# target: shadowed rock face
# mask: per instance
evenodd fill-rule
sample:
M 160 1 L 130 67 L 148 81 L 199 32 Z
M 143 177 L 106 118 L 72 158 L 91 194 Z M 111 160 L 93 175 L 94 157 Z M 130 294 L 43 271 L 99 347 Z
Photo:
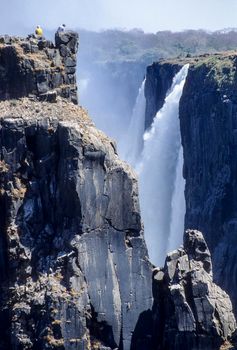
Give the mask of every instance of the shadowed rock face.
M 183 94 L 180 103 L 180 115 L 182 139 L 184 150 L 184 174 L 186 181 L 186 188 L 185 192 L 187 207 L 185 223 L 186 227 L 196 228 L 202 231 L 212 254 L 214 279 L 222 288 L 228 292 L 232 300 L 235 312 L 237 312 L 236 294 L 237 282 L 237 210 L 236 155 L 237 145 L 236 141 L 237 93 L 237 77 L 236 73 L 237 55 L 232 54 L 210 57 L 201 65 L 194 65 L 190 69 Z
M 164 63 L 165 64 L 153 63 L 152 65 L 147 67 L 146 81 L 145 90 L 146 103 L 145 120 L 145 129 L 149 128 L 158 110 L 162 109 L 166 95 L 172 84 L 172 81 L 176 73 L 181 69 L 182 65 L 178 64 L 174 64 L 172 65 Z
M 147 259 L 147 252 L 144 241 L 140 218 L 137 189 L 137 182 L 131 169 L 117 158 L 113 143 L 103 134 L 97 130 L 82 109 L 67 102 L 59 101 L 55 104 L 25 100 L 1 102 L 0 137 L 0 209 L 1 213 L 0 228 L 0 262 L 1 293 L 0 316 L 1 322 L 0 349 L 109 349 L 119 348 L 129 350 L 133 331 L 141 313 L 152 308 L 151 280 L 151 267 Z
M 155 322 L 154 330 L 155 334 L 155 349 L 176 350 L 182 349 L 197 350 L 211 350 L 219 349 L 221 345 L 231 337 L 236 328 L 236 324 L 232 309 L 232 305 L 228 295 L 219 287 L 213 283 L 211 261 L 210 253 L 202 234 L 198 231 L 191 230 L 187 230 L 184 235 L 184 247 L 174 251 L 167 256 L 164 268 L 155 270 L 153 277 L 153 292 L 155 301 L 153 311 Z
M 157 101 L 163 101 L 162 84 L 157 85 L 157 81 L 162 81 L 176 69 L 177 65 L 181 66 L 186 63 L 191 64 L 180 102 L 180 120 L 182 141 L 184 152 L 184 168 L 183 172 L 186 182 L 185 194 L 186 200 L 186 210 L 185 227 L 198 229 L 202 232 L 209 247 L 212 255 L 214 280 L 230 295 L 236 313 L 237 311 L 236 297 L 237 281 L 237 196 L 236 171 L 237 167 L 236 156 L 236 149 L 237 84 L 236 68 L 237 60 L 236 53 L 228 52 L 223 54 L 209 55 L 157 63 L 148 69 L 147 86 L 147 96 L 158 94 Z M 157 106 L 154 102 L 147 100 L 149 110 L 154 110 L 153 114 L 147 114 L 147 122 L 150 126 L 150 115 L 155 115 Z

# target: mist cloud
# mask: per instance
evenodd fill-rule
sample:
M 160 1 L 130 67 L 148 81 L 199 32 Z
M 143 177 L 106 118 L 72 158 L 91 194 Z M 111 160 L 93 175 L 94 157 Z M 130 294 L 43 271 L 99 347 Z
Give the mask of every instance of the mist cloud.
M 40 23 L 44 28 L 54 29 L 63 22 L 73 28 L 84 28 L 94 30 L 110 28 L 125 28 L 130 29 L 135 27 L 150 32 L 155 32 L 161 30 L 179 30 L 191 28 L 195 29 L 200 28 L 213 30 L 228 27 L 236 27 L 237 23 L 236 19 L 237 5 L 235 0 L 161 0 L 43 0 L 39 1 L 33 0 L 9 0 L 1 4 L 0 21 L 0 33 L 23 34 Z

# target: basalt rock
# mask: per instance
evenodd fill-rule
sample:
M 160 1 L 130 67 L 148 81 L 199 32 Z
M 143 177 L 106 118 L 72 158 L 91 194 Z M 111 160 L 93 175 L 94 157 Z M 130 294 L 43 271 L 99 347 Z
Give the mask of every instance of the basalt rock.
M 182 142 L 184 153 L 184 163 L 183 174 L 186 181 L 185 193 L 186 205 L 185 227 L 199 229 L 203 234 L 212 254 L 214 279 L 230 296 L 237 316 L 237 301 L 236 297 L 237 281 L 237 190 L 236 175 L 237 164 L 236 160 L 237 142 L 237 75 L 236 71 L 237 63 L 236 51 L 210 55 L 206 54 L 201 56 L 159 62 L 148 68 L 146 94 L 148 101 L 146 120 L 147 125 L 151 125 L 151 121 L 159 107 L 152 97 L 156 95 L 157 101 L 163 101 L 169 85 L 163 90 L 161 81 L 165 80 L 167 76 L 174 75 L 178 66 L 180 67 L 186 63 L 190 64 L 189 70 L 181 99 L 179 112 Z
M 151 266 L 148 260 L 140 217 L 136 177 L 130 167 L 119 160 L 114 143 L 101 132 L 97 130 L 83 109 L 63 99 L 57 99 L 57 103 L 40 102 L 24 99 L 1 102 L 0 129 L 0 269 L 1 292 L 0 305 L 0 350 L 48 349 L 75 350 L 98 349 L 102 350 L 117 349 L 130 350 L 133 332 L 141 314 L 152 308 Z M 144 339 L 148 336 L 143 332 Z
M 154 63 L 147 67 L 146 81 L 145 88 L 146 105 L 145 118 L 145 129 L 149 128 L 158 110 L 162 109 L 166 95 L 172 84 L 172 81 L 176 73 L 181 69 L 182 65 L 178 64 L 174 64 L 170 65 L 171 64 L 165 63 Z
M 185 222 L 186 227 L 194 227 L 202 231 L 212 254 L 214 279 L 230 296 L 237 315 L 237 301 L 236 297 L 237 279 L 237 206 L 236 157 L 237 145 L 236 141 L 237 99 L 237 77 L 236 72 L 237 58 L 236 53 L 226 53 L 205 58 L 202 64 L 191 65 L 180 103 L 180 112 L 181 130 L 184 149 L 184 176 L 186 180 L 186 188 L 185 192 L 187 207 Z
M 155 324 L 154 327 L 154 348 L 161 350 L 179 350 L 183 349 L 196 350 L 218 350 L 223 344 L 231 346 L 229 341 L 236 328 L 236 322 L 232 310 L 232 305 L 228 295 L 219 287 L 213 281 L 211 259 L 210 253 L 202 234 L 198 231 L 192 230 L 187 230 L 184 235 L 184 247 L 172 252 L 167 256 L 164 268 L 155 270 L 153 277 L 153 290 L 155 303 L 153 308 Z
M 56 97 L 59 96 L 66 98 L 76 104 L 78 103 L 76 79 L 76 55 L 78 47 L 78 33 L 71 31 L 67 31 L 63 33 L 56 33 L 55 40 L 55 44 L 52 42 L 43 38 L 38 38 L 33 35 L 26 38 L 4 36 L 0 37 L 0 100 L 28 97 L 52 102 L 56 102 Z

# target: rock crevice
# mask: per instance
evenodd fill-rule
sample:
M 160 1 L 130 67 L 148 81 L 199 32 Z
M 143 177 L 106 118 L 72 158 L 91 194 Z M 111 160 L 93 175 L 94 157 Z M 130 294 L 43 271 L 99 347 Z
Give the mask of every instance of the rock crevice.
M 152 307 L 151 283 L 151 266 L 147 258 L 147 253 L 142 232 L 137 197 L 137 183 L 131 169 L 119 160 L 109 139 L 95 128 L 83 110 L 66 102 L 63 109 L 56 104 L 38 102 L 45 117 L 34 117 L 32 113 L 33 107 L 37 108 L 37 103 L 26 99 L 18 102 L 17 108 L 7 101 L 2 103 L 12 116 L 0 120 L 1 158 L 1 185 L 0 202 L 1 208 L 5 208 L 5 221 L 1 226 L 2 241 L 6 236 L 6 242 L 1 247 L 1 258 L 5 263 L 5 273 L 1 276 L 3 280 L 1 313 L 8 306 L 8 317 L 9 323 L 1 334 L 2 348 L 9 343 L 17 349 L 40 348 L 85 349 L 91 347 L 96 349 L 99 342 L 113 348 L 129 349 L 133 330 L 142 311 Z M 31 110 L 31 117 L 24 116 L 26 103 Z M 100 331 L 98 343 L 95 339 L 97 326 Z M 22 103 L 21 118 L 16 114 Z M 126 243 L 128 239 L 133 243 L 128 247 Z M 108 331 L 108 338 L 106 343 L 104 334 Z

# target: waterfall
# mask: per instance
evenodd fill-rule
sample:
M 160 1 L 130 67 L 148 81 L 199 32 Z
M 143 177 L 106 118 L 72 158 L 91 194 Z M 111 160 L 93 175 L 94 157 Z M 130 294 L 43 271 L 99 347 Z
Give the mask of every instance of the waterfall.
M 177 247 L 182 240 L 184 224 L 185 203 L 184 200 L 184 181 L 182 177 L 182 152 L 179 119 L 179 103 L 182 93 L 188 70 L 188 65 L 186 65 L 175 75 L 171 88 L 167 94 L 164 105 L 161 110 L 157 112 L 150 130 L 144 134 L 144 145 L 140 161 L 137 168 L 139 175 L 140 198 L 142 218 L 144 223 L 145 231 L 145 236 L 151 261 L 157 265 L 162 265 L 169 247 Z
M 120 151 L 121 157 L 125 160 L 130 164 L 135 167 L 138 161 L 142 151 L 143 145 L 143 139 L 145 120 L 145 110 L 146 102 L 144 92 L 145 83 L 145 79 L 144 79 L 139 90 L 133 110 L 131 119 L 129 127 L 125 137 L 122 143 L 123 146 L 120 147 Z

